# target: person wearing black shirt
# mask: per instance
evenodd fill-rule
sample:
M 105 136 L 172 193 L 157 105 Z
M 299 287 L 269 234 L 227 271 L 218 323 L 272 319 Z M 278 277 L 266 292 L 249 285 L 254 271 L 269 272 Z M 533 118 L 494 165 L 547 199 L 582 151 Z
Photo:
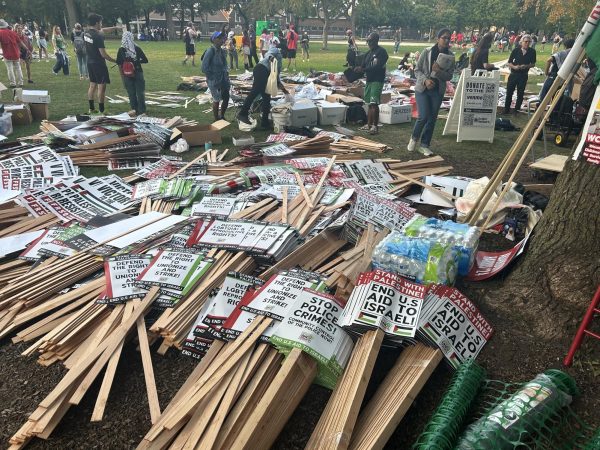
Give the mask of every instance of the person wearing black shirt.
M 481 39 L 471 59 L 470 63 L 471 73 L 474 74 L 478 70 L 484 70 L 489 71 L 497 69 L 493 64 L 490 64 L 488 60 L 489 56 L 489 50 L 492 44 L 494 36 L 492 33 L 486 33 Z
M 117 61 L 106 53 L 104 42 L 104 36 L 102 32 L 102 16 L 92 13 L 88 17 L 89 29 L 85 32 L 84 37 L 86 45 L 87 65 L 90 83 L 88 91 L 89 113 L 92 114 L 97 113 L 94 106 L 94 98 L 97 90 L 99 109 L 100 113 L 104 113 L 104 107 L 106 84 L 110 84 L 110 79 L 107 66 L 105 61 L 115 62 Z
M 250 25 L 249 28 L 248 35 L 250 42 L 249 68 L 253 68 L 253 61 L 254 59 L 254 63 L 258 64 L 259 60 L 257 55 L 256 40 L 256 32 L 254 26 L 255 25 Z
M 366 54 L 361 66 L 355 67 L 354 71 L 358 73 L 366 73 L 366 84 L 364 94 L 364 100 L 369 106 L 367 124 L 360 129 L 367 130 L 373 135 L 378 133 L 379 113 L 379 105 L 384 82 L 388 57 L 387 51 L 382 47 L 378 45 L 379 37 L 378 33 L 371 33 L 367 39 L 369 50 Z
M 502 114 L 509 114 L 513 95 L 515 87 L 517 91 L 517 98 L 514 113 L 519 112 L 523 99 L 524 93 L 528 78 L 528 73 L 529 69 L 535 66 L 536 60 L 536 51 L 530 47 L 532 39 L 529 35 L 525 34 L 520 40 L 520 48 L 518 45 L 511 53 L 508 62 L 511 73 L 508 79 L 504 110 Z
M 124 31 L 122 38 L 122 42 L 117 54 L 116 63 L 120 67 L 123 84 L 127 91 L 131 108 L 135 110 L 136 116 L 146 112 L 145 95 L 145 81 L 143 73 L 142 64 L 148 63 L 148 59 L 141 48 L 134 44 L 133 34 L 128 31 Z M 126 60 L 133 63 L 135 71 L 133 76 L 125 74 L 122 67 Z

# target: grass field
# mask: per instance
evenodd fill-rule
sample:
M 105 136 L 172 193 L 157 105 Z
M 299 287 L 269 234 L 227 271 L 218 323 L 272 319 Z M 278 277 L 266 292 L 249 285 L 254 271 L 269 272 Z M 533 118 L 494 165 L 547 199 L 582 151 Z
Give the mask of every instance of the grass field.
M 505 133 L 497 132 L 493 145 L 486 142 L 467 142 L 457 143 L 454 136 L 441 136 L 445 121 L 440 117 L 432 144 L 432 150 L 446 159 L 455 167 L 455 174 L 476 177 L 491 174 L 517 136 L 516 132 Z M 71 61 L 71 75 L 52 75 L 53 62 L 32 62 L 32 77 L 35 83 L 29 88 L 49 90 L 52 100 L 50 107 L 51 120 L 58 120 L 66 116 L 87 111 L 87 82 L 79 80 L 74 56 Z M 158 91 L 175 91 L 183 76 L 201 75 L 200 67 L 182 64 L 184 46 L 182 42 L 141 42 L 140 45 L 149 58 L 149 64 L 144 66 L 147 92 Z M 297 61 L 298 71 L 307 72 L 311 69 L 330 71 L 342 71 L 345 58 L 346 46 L 342 44 L 330 44 L 328 51 L 320 50 L 318 42 L 313 42 L 310 62 L 303 62 L 299 57 Z M 404 159 L 412 159 L 420 155 L 410 154 L 405 150 L 413 124 L 400 124 L 383 126 L 377 140 L 394 147 L 389 156 Z M 160 117 L 179 115 L 205 123 L 212 123 L 212 114 L 203 113 L 207 105 L 190 104 L 187 109 L 170 109 L 153 106 L 148 106 L 148 114 Z M 113 97 L 118 94 L 126 96 L 117 68 L 110 64 L 111 83 L 107 89 L 107 95 Z M 231 136 L 237 129 L 234 119 L 234 113 L 231 109 L 225 118 L 233 122 L 223 133 L 223 143 L 215 148 L 231 147 Z M 37 133 L 39 123 L 17 127 L 11 138 Z M 117 104 L 106 103 L 107 114 L 129 111 L 129 105 L 125 103 Z M 107 41 L 107 53 L 116 57 L 119 41 Z M 535 84 L 543 81 L 542 77 L 530 77 L 529 90 L 536 93 L 539 88 Z M 104 174 L 106 170 L 98 168 L 83 168 L 82 173 L 86 175 Z M 543 53 L 538 52 L 538 66 L 542 68 L 549 54 L 550 47 Z M 399 52 L 422 50 L 422 45 L 403 45 Z M 491 53 L 490 60 L 494 62 L 507 58 L 508 53 Z M 512 119 L 518 126 L 523 126 L 527 119 L 524 113 Z M 548 153 L 564 153 L 565 150 L 548 143 Z M 209 43 L 202 41 L 197 47 L 197 60 Z M 193 158 L 201 149 L 193 149 L 184 155 L 185 160 Z M 260 142 L 266 136 L 267 132 L 255 132 L 256 141 Z M 6 71 L 0 69 L 0 81 L 7 85 Z M 387 69 L 392 69 L 396 60 L 392 54 Z M 538 148 L 535 153 L 538 157 L 544 153 Z M 243 69 L 243 62 L 240 57 L 240 65 Z M 231 72 L 237 75 L 242 70 Z M 183 95 L 193 95 L 183 91 Z M 391 52 L 391 44 L 387 48 Z

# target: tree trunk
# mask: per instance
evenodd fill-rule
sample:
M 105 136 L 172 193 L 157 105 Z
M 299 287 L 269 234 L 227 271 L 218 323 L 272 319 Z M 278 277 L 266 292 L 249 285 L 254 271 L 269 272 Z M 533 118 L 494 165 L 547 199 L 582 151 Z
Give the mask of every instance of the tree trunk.
M 69 29 L 68 29 L 64 31 L 68 32 L 69 30 L 70 29 L 74 27 L 75 23 L 79 22 L 75 5 L 74 0 L 65 0 L 65 5 L 67 13 L 69 25 Z
M 144 15 L 146 26 L 146 28 L 149 28 L 150 26 L 150 10 L 148 9 L 144 9 Z
M 581 161 L 569 160 L 554 187 L 550 202 L 542 218 L 533 232 L 528 249 L 504 283 L 500 292 L 489 295 L 498 308 L 517 310 L 532 332 L 545 339 L 558 341 L 568 346 L 600 280 L 600 203 L 597 196 L 600 191 L 600 167 Z
M 180 36 L 183 36 L 185 15 L 185 4 L 184 0 L 181 0 L 180 5 L 180 12 L 179 16 L 180 28 Z
M 328 14 L 324 11 L 323 27 L 322 40 L 322 50 L 327 50 L 328 48 L 328 37 L 329 21 Z
M 351 29 L 353 33 L 354 36 L 356 36 L 356 0 L 352 0 L 351 3 Z
M 173 18 L 170 0 L 166 0 L 165 3 L 165 16 L 169 39 L 172 40 L 176 39 L 175 28 L 173 20 Z

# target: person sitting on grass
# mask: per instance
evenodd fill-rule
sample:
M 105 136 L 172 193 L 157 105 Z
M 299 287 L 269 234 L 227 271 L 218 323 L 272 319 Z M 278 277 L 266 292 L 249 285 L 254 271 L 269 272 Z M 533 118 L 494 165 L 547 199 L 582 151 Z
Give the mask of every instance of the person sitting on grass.
M 220 119 L 224 119 L 228 105 L 230 96 L 230 84 L 226 52 L 223 48 L 226 36 L 223 31 L 215 31 L 211 37 L 212 46 L 208 48 L 202 58 L 202 63 L 201 68 L 207 79 L 207 84 L 213 100 L 212 108 L 215 121 Z M 221 101 L 221 107 L 219 112 L 219 104 Z
M 369 105 L 367 119 L 367 124 L 359 129 L 367 131 L 373 135 L 378 133 L 379 113 L 379 105 L 384 82 L 388 57 L 388 53 L 383 47 L 379 46 L 379 35 L 376 33 L 371 33 L 367 39 L 369 49 L 364 58 L 361 66 L 355 67 L 354 71 L 358 73 L 366 73 L 366 84 L 364 94 L 364 101 Z
M 121 45 L 117 53 L 116 63 L 119 66 L 123 83 L 128 95 L 131 108 L 134 110 L 136 115 L 140 115 L 146 113 L 145 94 L 145 81 L 143 73 L 142 64 L 148 63 L 148 59 L 141 48 L 134 44 L 133 33 L 124 30 L 122 38 Z M 133 64 L 133 74 L 131 70 Z

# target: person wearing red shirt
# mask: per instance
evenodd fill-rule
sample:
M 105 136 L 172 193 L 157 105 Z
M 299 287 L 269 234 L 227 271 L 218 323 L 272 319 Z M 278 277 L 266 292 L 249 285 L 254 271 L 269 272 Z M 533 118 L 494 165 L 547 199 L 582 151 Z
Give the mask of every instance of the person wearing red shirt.
M 10 87 L 23 87 L 23 77 L 20 62 L 20 48 L 24 48 L 27 52 L 27 49 L 13 30 L 11 30 L 8 24 L 5 20 L 0 19 L 0 46 L 2 49 L 4 60 L 7 70 Z
M 288 60 L 288 64 L 287 69 L 289 70 L 293 59 L 294 66 L 294 70 L 297 70 L 296 61 L 296 56 L 297 48 L 299 37 L 295 30 L 294 25 L 290 25 L 289 30 L 286 37 L 287 41 L 287 46 L 288 50 L 287 54 Z

